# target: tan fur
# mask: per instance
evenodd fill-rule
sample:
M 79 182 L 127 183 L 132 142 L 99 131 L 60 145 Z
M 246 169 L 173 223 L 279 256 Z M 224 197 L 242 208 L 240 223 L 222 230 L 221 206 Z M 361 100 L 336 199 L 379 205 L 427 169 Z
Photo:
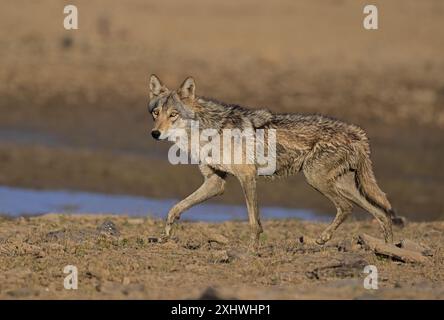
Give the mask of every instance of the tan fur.
M 171 91 L 165 87 L 156 76 L 152 75 L 150 81 L 150 94 L 149 111 L 153 114 L 154 122 L 153 134 L 159 135 L 158 139 L 167 139 L 171 129 L 186 128 L 190 120 L 198 121 L 202 129 L 212 128 L 220 132 L 225 128 L 251 129 L 276 130 L 276 171 L 269 178 L 285 177 L 302 171 L 310 185 L 331 200 L 337 210 L 336 218 L 322 233 L 317 241 L 320 245 L 331 239 L 333 233 L 351 212 L 354 204 L 363 208 L 373 215 L 379 223 L 387 242 L 393 242 L 391 217 L 394 213 L 388 200 L 377 184 L 372 169 L 369 144 L 365 132 L 359 127 L 326 117 L 318 115 L 284 114 L 274 114 L 267 110 L 251 110 L 239 106 L 222 103 L 215 100 L 196 96 L 194 79 L 188 77 L 177 91 Z M 182 212 L 195 205 L 223 192 L 227 173 L 237 177 L 244 192 L 250 222 L 252 243 L 256 245 L 262 229 L 257 203 L 256 184 L 258 173 L 258 164 L 201 164 L 199 166 L 205 180 L 200 188 L 172 208 L 168 214 L 165 231 L 167 238 L 171 233 L 171 228 L 175 220 L 179 219 Z
M 376 179 L 373 173 L 371 161 L 369 157 L 369 152 L 360 150 L 360 152 L 363 152 L 358 162 L 357 178 L 360 191 L 375 203 L 388 213 L 392 210 L 391 204 L 389 202 L 385 194 L 379 187 L 377 184 Z

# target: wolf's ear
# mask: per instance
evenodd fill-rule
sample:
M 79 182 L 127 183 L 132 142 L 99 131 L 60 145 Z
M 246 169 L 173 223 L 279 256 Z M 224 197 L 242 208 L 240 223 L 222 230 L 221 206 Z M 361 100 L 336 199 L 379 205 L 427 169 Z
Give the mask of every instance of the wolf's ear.
M 187 77 L 184 81 L 180 87 L 179 92 L 180 97 L 183 98 L 194 99 L 195 97 L 195 82 L 193 78 L 191 77 Z
M 168 88 L 165 87 L 160 80 L 155 74 L 152 74 L 150 77 L 150 99 L 152 99 L 168 91 Z

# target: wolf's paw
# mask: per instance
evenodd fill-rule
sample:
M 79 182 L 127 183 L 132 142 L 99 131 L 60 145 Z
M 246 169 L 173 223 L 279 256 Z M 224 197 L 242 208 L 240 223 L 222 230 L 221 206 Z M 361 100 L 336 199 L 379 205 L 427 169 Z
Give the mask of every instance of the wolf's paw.
M 317 238 L 315 242 L 319 245 L 323 245 L 331 239 L 332 235 L 331 233 L 323 233 L 320 235 L 321 236 Z
M 258 253 L 260 244 L 259 243 L 259 239 L 253 238 L 255 239 L 250 239 L 248 246 L 248 249 L 249 253 L 256 255 Z
M 159 238 L 159 243 L 164 243 L 168 242 L 171 238 L 172 237 L 165 235 L 167 234 L 162 234 Z
M 392 222 L 393 225 L 398 227 L 400 228 L 404 228 L 406 226 L 407 222 L 406 218 L 401 216 L 396 216 L 391 218 Z
M 170 236 L 171 238 L 172 228 L 172 223 L 167 223 L 165 227 L 163 237 L 169 238 Z

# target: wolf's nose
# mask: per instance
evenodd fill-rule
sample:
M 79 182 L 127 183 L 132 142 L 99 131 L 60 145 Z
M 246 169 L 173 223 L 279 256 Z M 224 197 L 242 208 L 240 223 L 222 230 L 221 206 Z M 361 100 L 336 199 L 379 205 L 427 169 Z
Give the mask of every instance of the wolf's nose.
M 156 130 L 153 130 L 151 133 L 151 134 L 154 139 L 159 139 L 160 135 L 161 135 L 160 131 Z

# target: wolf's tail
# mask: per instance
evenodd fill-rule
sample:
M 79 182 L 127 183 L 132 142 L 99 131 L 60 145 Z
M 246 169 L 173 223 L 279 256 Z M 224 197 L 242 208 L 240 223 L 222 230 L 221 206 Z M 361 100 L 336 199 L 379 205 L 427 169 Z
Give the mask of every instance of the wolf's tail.
M 361 149 L 359 157 L 356 178 L 356 184 L 358 189 L 362 196 L 364 196 L 369 203 L 378 208 L 382 210 L 391 217 L 392 221 L 395 225 L 403 226 L 405 223 L 405 219 L 397 216 L 386 196 L 386 194 L 381 190 L 377 184 L 372 168 L 372 164 L 369 155 L 369 151 Z

